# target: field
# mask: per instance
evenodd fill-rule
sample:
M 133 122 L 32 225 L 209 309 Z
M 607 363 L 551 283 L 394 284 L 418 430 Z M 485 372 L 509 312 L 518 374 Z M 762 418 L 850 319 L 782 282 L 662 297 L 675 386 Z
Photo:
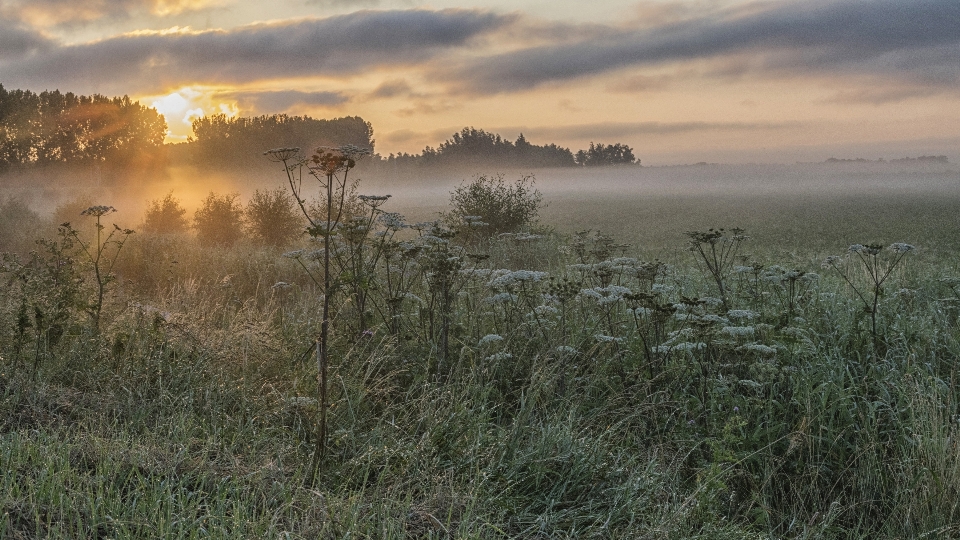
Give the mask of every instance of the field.
M 20 251 L 5 258 L 0 289 L 0 538 L 947 538 L 960 536 L 960 390 L 956 379 L 960 349 L 960 175 L 954 166 L 812 164 L 535 171 L 536 185 L 547 205 L 537 222 L 499 236 L 450 205 L 450 193 L 473 172 L 419 178 L 360 169 L 360 194 L 393 194 L 390 200 L 362 199 L 323 252 L 324 233 L 272 248 L 246 238 L 229 247 L 203 245 L 191 235 L 123 234 L 141 226 L 145 201 L 187 189 L 173 177 L 122 187 L 39 188 L 25 181 L 8 183 L 0 250 Z M 255 190 L 281 185 L 285 175 L 275 167 L 243 176 L 211 177 L 190 187 L 199 199 L 209 190 L 236 191 L 246 201 Z M 87 212 L 57 236 L 57 219 L 81 191 L 121 210 Z M 401 212 L 407 224 L 436 219 L 442 210 L 445 222 L 406 227 L 381 212 Z M 322 340 L 325 299 L 330 302 L 329 338 Z M 524 172 L 507 171 L 501 192 Z M 48 212 L 34 216 L 20 202 Z

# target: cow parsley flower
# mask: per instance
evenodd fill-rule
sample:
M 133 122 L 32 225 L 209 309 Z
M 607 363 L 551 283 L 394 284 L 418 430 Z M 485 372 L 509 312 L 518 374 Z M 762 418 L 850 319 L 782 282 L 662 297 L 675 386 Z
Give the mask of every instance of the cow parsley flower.
M 750 336 L 754 335 L 755 329 L 753 326 L 725 326 L 720 330 L 725 334 L 736 337 L 743 337 Z
M 889 246 L 889 249 L 893 251 L 898 254 L 904 254 L 909 252 L 915 250 L 915 246 L 909 244 L 903 243 L 894 243 Z
M 504 341 L 503 337 L 497 334 L 487 334 L 478 341 L 478 346 L 484 346 L 493 343 Z

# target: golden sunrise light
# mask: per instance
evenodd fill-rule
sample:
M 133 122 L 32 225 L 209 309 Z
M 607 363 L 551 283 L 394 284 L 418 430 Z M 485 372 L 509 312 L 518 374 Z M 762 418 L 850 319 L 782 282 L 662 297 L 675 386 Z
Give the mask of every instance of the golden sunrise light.
M 960 540 L 960 0 L 0 0 L 0 540 L 42 538 L 393 539 Z
M 901 147 L 948 155 L 957 152 L 960 99 L 951 11 L 934 0 L 907 3 L 847 1 L 765 1 L 603 0 L 587 11 L 574 0 L 520 4 L 500 0 L 440 1 L 429 5 L 398 0 L 355 2 L 308 0 L 274 4 L 231 1 L 146 0 L 112 3 L 14 0 L 3 12 L 14 21 L 4 33 L 12 41 L 0 61 L 5 85 L 39 88 L 69 85 L 73 91 L 129 95 L 157 107 L 169 124 L 168 142 L 190 137 L 189 122 L 199 114 L 257 115 L 281 113 L 326 118 L 358 115 L 375 124 L 379 152 L 416 152 L 439 143 L 466 125 L 515 138 L 522 132 L 537 141 L 581 149 L 592 141 L 616 139 L 644 149 L 646 163 L 663 164 L 706 160 L 780 162 L 824 159 L 843 147 L 873 158 L 892 157 Z
M 141 98 L 143 102 L 148 103 L 162 115 L 166 121 L 168 127 L 167 131 L 166 142 L 173 143 L 186 141 L 192 132 L 191 123 L 197 118 L 214 114 L 222 114 L 232 118 L 241 113 L 236 103 L 216 99 L 216 92 L 186 87 L 159 97 L 152 98 L 148 96 Z

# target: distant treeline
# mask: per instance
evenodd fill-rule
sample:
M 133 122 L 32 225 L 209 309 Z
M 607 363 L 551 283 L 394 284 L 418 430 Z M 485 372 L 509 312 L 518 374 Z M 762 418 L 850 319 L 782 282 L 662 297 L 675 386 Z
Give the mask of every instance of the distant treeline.
M 264 150 L 279 147 L 302 147 L 308 154 L 318 147 L 350 144 L 375 150 L 372 124 L 357 116 L 329 119 L 281 114 L 233 118 L 220 114 L 198 118 L 192 122 L 193 135 L 185 144 L 163 145 L 167 126 L 159 112 L 123 96 L 111 98 L 97 94 L 86 96 L 57 90 L 38 93 L 25 90 L 7 90 L 0 84 L 0 171 L 53 164 L 83 165 L 156 166 L 167 159 L 173 162 L 187 162 L 204 167 L 247 167 L 262 163 Z M 590 143 L 589 148 L 575 152 L 555 144 L 538 145 L 529 142 L 522 133 L 515 142 L 474 127 L 466 127 L 436 148 L 428 146 L 419 154 L 391 154 L 385 157 L 375 153 L 370 161 L 374 167 L 411 167 L 492 165 L 510 167 L 565 167 L 640 164 L 627 144 Z
M 22 90 L 7 90 L 0 84 L 0 171 L 49 164 L 116 164 L 122 166 L 147 163 L 156 158 L 161 150 L 167 127 L 163 117 L 154 110 L 132 101 L 126 96 L 110 98 L 97 94 L 86 96 L 57 90 L 38 93 Z
M 923 155 L 915 158 L 907 157 L 889 160 L 889 163 L 936 163 L 945 164 L 949 163 L 946 155 L 932 156 Z M 882 163 L 886 162 L 882 157 L 875 161 L 862 158 L 851 158 L 853 159 L 831 157 L 824 161 L 824 163 Z
M 192 124 L 194 134 L 186 144 L 179 145 L 197 165 L 223 166 L 248 164 L 263 161 L 262 153 L 270 148 L 283 147 L 300 147 L 311 150 L 320 146 L 336 146 L 348 144 L 369 148 L 374 146 L 372 124 L 357 116 L 331 119 L 316 119 L 306 116 L 290 116 L 283 113 L 265 116 L 231 118 L 221 114 L 195 119 Z
M 629 146 L 619 143 L 607 145 L 591 143 L 588 149 L 574 153 L 568 148 L 561 147 L 555 144 L 541 145 L 531 144 L 521 132 L 515 143 L 505 139 L 498 134 L 489 133 L 472 127 L 465 127 L 435 149 L 428 146 L 419 154 L 400 153 L 378 158 L 381 163 L 389 165 L 411 165 L 418 166 L 449 165 L 454 166 L 492 164 L 507 166 L 540 167 L 563 167 L 619 165 L 639 163 Z

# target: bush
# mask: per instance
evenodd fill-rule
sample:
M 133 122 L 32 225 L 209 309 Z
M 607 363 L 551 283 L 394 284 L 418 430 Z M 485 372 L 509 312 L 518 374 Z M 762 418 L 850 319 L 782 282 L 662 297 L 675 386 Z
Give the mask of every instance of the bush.
M 303 234 L 305 230 L 305 225 L 303 216 L 288 192 L 282 188 L 260 192 L 258 189 L 246 206 L 245 213 L 248 234 L 263 244 L 278 246 L 285 245 Z
M 492 176 L 479 175 L 467 184 L 461 184 L 451 194 L 451 211 L 449 217 L 462 222 L 468 216 L 479 216 L 486 225 L 485 231 L 492 235 L 508 232 L 514 232 L 535 223 L 541 209 L 545 207 L 541 193 L 534 188 L 534 179 L 531 175 L 520 178 L 512 185 L 505 183 L 502 175 Z
M 168 193 L 163 199 L 156 199 L 152 201 L 145 215 L 143 229 L 145 232 L 162 234 L 171 234 L 182 233 L 186 231 L 189 225 L 186 215 L 186 210 L 181 205 L 179 201 L 172 196 L 172 193 Z
M 11 197 L 0 203 L 0 252 L 15 252 L 26 253 L 33 248 L 34 236 L 41 227 L 42 221 L 39 215 L 30 208 L 26 203 L 19 199 Z
M 201 244 L 207 246 L 231 246 L 243 236 L 244 216 L 244 210 L 240 203 L 238 194 L 232 194 L 218 195 L 211 192 L 194 215 L 194 227 L 197 232 L 197 237 Z

